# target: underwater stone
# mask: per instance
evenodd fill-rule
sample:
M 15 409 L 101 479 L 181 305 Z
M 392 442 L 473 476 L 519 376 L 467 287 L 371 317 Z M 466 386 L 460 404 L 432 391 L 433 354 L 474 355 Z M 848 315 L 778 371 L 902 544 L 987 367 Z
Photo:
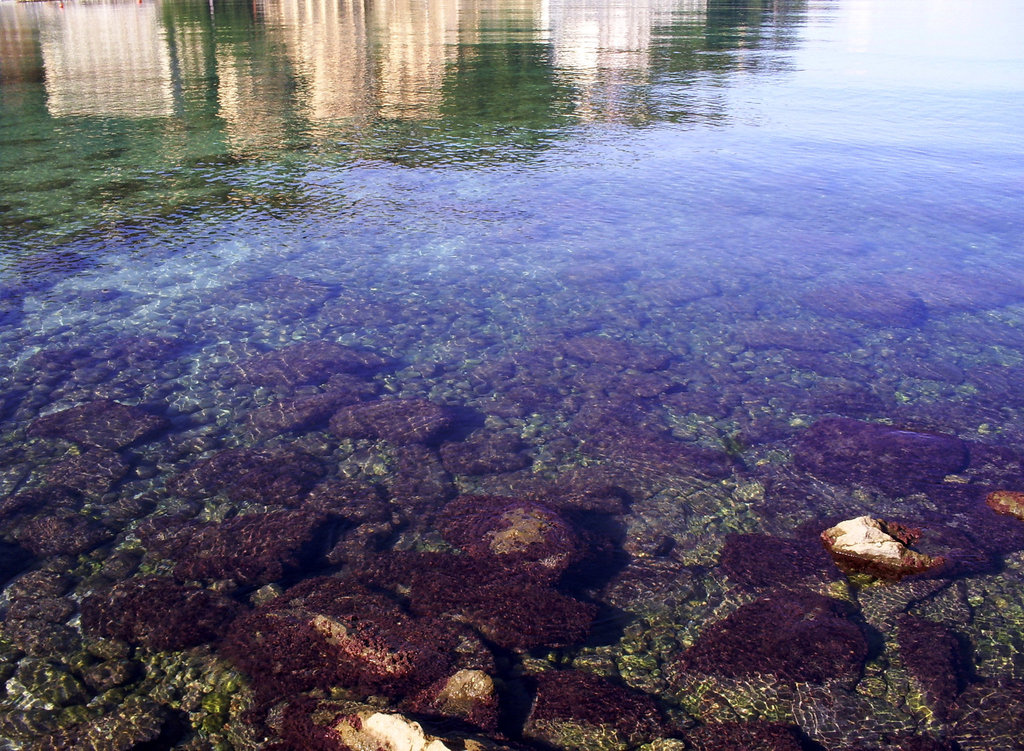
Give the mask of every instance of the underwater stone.
M 212 302 L 222 303 L 226 301 L 250 301 L 260 303 L 271 303 L 283 312 L 295 315 L 308 315 L 314 312 L 335 294 L 335 290 L 327 285 L 286 274 L 278 274 L 255 280 L 249 280 L 226 286 L 217 292 Z
M 967 444 L 954 436 L 900 429 L 886 425 L 868 423 L 846 418 L 826 418 L 816 422 L 801 435 L 794 450 L 794 462 L 801 471 L 809 472 L 824 480 L 838 484 L 859 483 L 880 489 L 898 492 L 911 492 L 924 485 L 941 482 L 945 476 L 962 471 L 968 464 Z
M 484 670 L 463 668 L 446 678 L 442 679 L 424 692 L 427 696 L 414 703 L 413 707 L 417 714 L 456 718 L 486 731 L 496 731 L 498 726 L 498 711 L 499 699 L 493 678 Z
M 96 498 L 110 491 L 129 472 L 130 466 L 115 452 L 96 448 L 91 448 L 80 454 L 66 457 L 45 469 L 44 478 L 47 483 L 72 489 L 77 491 L 88 497 Z
M 321 535 L 329 524 L 329 515 L 314 511 L 298 510 L 240 516 L 223 522 L 191 523 L 169 530 L 150 528 L 139 531 L 143 542 L 155 552 L 176 561 L 174 573 L 179 579 L 207 581 L 230 580 L 239 585 L 260 585 L 269 583 L 314 561 L 325 552 Z
M 60 509 L 77 508 L 80 502 L 79 494 L 70 489 L 60 485 L 29 489 L 6 497 L 0 503 L 0 518 L 11 519 L 23 514 L 37 514 L 55 511 Z
M 152 414 L 138 407 L 125 405 L 109 400 L 97 400 L 38 418 L 29 426 L 28 433 L 32 437 L 60 438 L 105 449 L 121 449 L 168 426 L 166 418 Z
M 708 724 L 686 732 L 685 736 L 690 748 L 694 751 L 750 751 L 754 749 L 758 751 L 800 751 L 805 748 L 800 741 L 799 730 L 793 726 L 760 721 Z
M 108 594 L 87 596 L 82 603 L 82 629 L 88 635 L 120 640 L 158 651 L 183 649 L 219 639 L 230 621 L 238 614 L 240 607 L 224 595 L 203 588 L 179 584 L 170 579 L 155 577 L 144 577 L 119 583 Z
M 1008 515 L 1024 521 L 1024 492 L 1018 491 L 999 490 L 991 492 L 987 495 L 985 500 L 987 505 L 999 514 Z
M 443 443 L 439 450 L 445 469 L 452 474 L 479 475 L 516 471 L 530 465 L 530 458 L 523 452 L 525 445 L 517 436 L 501 433 L 482 431 L 475 432 L 464 441 Z
M 721 566 L 732 581 L 744 587 L 780 587 L 807 586 L 809 579 L 825 579 L 830 573 L 829 559 L 818 539 L 794 540 L 759 534 L 731 534 L 726 537 L 721 556 Z
M 30 618 L 22 620 L 8 619 L 4 621 L 0 630 L 5 638 L 21 650 L 33 656 L 51 657 L 55 654 L 65 654 L 75 651 L 79 644 L 79 636 L 76 630 L 64 625 L 50 623 L 43 620 Z
M 272 435 L 292 431 L 309 429 L 327 421 L 340 406 L 360 401 L 363 397 L 363 393 L 333 390 L 329 392 L 306 397 L 282 399 L 254 410 L 246 418 L 246 422 L 261 435 Z
M 933 269 L 922 268 L 906 272 L 892 280 L 897 284 L 919 295 L 931 310 L 944 313 L 955 311 L 980 310 L 999 307 L 1024 299 L 1024 293 L 1018 278 L 985 270 L 971 271 L 960 269 L 953 271 L 939 268 Z
M 1021 751 L 1024 747 L 1024 735 L 1020 732 L 1024 725 L 1024 682 L 1010 679 L 991 679 L 967 687 L 959 697 L 951 713 L 952 727 L 951 735 L 959 745 L 960 751 L 991 751 L 996 748 L 1002 751 Z
M 927 319 L 927 307 L 919 296 L 907 290 L 880 283 L 845 283 L 819 287 L 802 296 L 803 303 L 812 310 L 821 315 L 847 318 L 878 326 L 917 327 Z
M 392 553 L 379 555 L 360 563 L 359 574 L 366 583 L 406 595 L 411 612 L 422 615 L 451 617 L 474 627 L 488 640 L 505 649 L 526 650 L 541 646 L 568 646 L 585 638 L 597 613 L 596 605 L 580 601 L 558 590 L 551 584 L 550 574 L 508 565 L 490 556 L 480 558 L 442 553 Z
M 909 615 L 902 615 L 897 620 L 897 637 L 900 657 L 924 694 L 929 705 L 940 719 L 945 720 L 951 708 L 967 678 L 964 660 L 956 634 L 942 624 Z
M 736 336 L 740 343 L 751 349 L 787 349 L 817 352 L 848 352 L 856 347 L 855 340 L 837 330 L 826 330 L 821 327 L 807 323 L 756 323 L 737 329 Z
M 74 602 L 70 598 L 41 595 L 27 596 L 12 597 L 6 612 L 6 618 L 13 620 L 35 619 L 51 623 L 63 623 L 76 612 L 77 608 Z
M 671 357 L 670 353 L 657 351 L 632 344 L 628 342 L 600 336 L 571 337 L 562 344 L 562 350 L 566 356 L 586 362 L 614 365 L 623 368 L 633 368 L 643 371 L 656 371 L 667 367 Z
M 599 676 L 575 670 L 553 670 L 531 676 L 537 687 L 533 704 L 523 729 L 524 739 L 561 749 L 583 751 L 623 751 L 649 741 L 667 731 L 667 727 L 654 700 L 647 695 L 619 685 Z
M 567 522 L 557 513 L 536 503 L 503 497 L 470 495 L 460 497 L 446 505 L 438 519 L 438 526 L 445 539 L 468 555 L 476 557 L 487 556 L 502 560 L 503 565 L 522 569 L 529 568 L 541 576 L 555 578 L 582 555 L 580 541 Z
M 24 569 L 31 559 L 31 554 L 20 546 L 0 540 L 0 586 Z
M 21 660 L 13 677 L 21 684 L 26 693 L 44 706 L 51 709 L 82 703 L 88 699 L 88 693 L 84 686 L 63 667 L 51 660 L 29 657 Z
M 479 484 L 480 490 L 488 494 L 516 496 L 565 513 L 578 512 L 615 515 L 624 513 L 630 502 L 630 493 L 623 487 L 632 483 L 632 477 L 627 473 L 604 466 L 592 465 L 571 470 L 551 480 L 543 480 L 532 474 L 525 476 L 519 474 L 509 478 L 499 477 L 485 479 Z
M 82 678 L 86 685 L 96 693 L 102 693 L 114 688 L 128 684 L 134 681 L 140 672 L 140 665 L 130 660 L 124 659 L 112 659 L 102 661 L 90 666 L 83 671 Z
M 77 555 L 91 550 L 114 536 L 114 532 L 99 522 L 72 511 L 63 509 L 20 522 L 9 532 L 19 544 L 37 556 Z
M 56 732 L 47 737 L 45 744 L 38 747 L 40 751 L 131 751 L 138 748 L 145 748 L 147 743 L 159 737 L 168 718 L 168 711 L 159 704 L 144 697 L 130 696 L 124 702 L 102 716 Z
M 911 550 L 908 546 L 919 538 L 920 532 L 897 523 L 882 521 L 866 515 L 842 522 L 822 532 L 821 537 L 822 542 L 839 568 L 846 573 L 863 573 L 890 581 L 897 581 L 906 576 L 940 568 L 946 563 L 944 558 L 925 555 Z
M 451 477 L 445 469 L 438 454 L 430 447 L 420 444 L 409 444 L 395 447 L 395 465 L 392 473 L 385 480 L 388 491 L 393 499 L 407 510 L 414 507 L 427 506 L 432 508 L 455 495 L 457 491 Z
M 420 724 L 399 713 L 356 702 L 318 700 L 304 695 L 289 702 L 283 713 L 280 732 L 286 743 L 268 747 L 266 751 L 353 751 L 357 750 L 394 751 L 512 751 L 508 747 L 484 737 L 469 736 L 463 733 L 446 732 L 442 737 L 425 732 Z
M 318 511 L 337 516 L 355 524 L 385 521 L 391 519 L 391 508 L 379 486 L 357 482 L 333 478 L 317 483 L 303 502 L 303 508 Z
M 970 463 L 967 472 L 981 481 L 995 487 L 1011 487 L 1024 476 L 1024 454 L 1007 446 L 1001 446 L 974 442 L 969 445 Z
M 423 399 L 390 399 L 352 405 L 338 410 L 330 420 L 330 431 L 339 438 L 360 438 L 383 439 L 398 445 L 414 443 L 429 443 L 454 426 L 454 415 L 446 408 Z
M 320 576 L 301 583 L 234 622 L 222 649 L 250 677 L 260 699 L 273 702 L 298 691 L 341 685 L 367 694 L 380 693 L 399 698 L 419 691 L 447 674 L 455 659 L 456 632 L 438 619 L 409 616 L 392 598 L 370 591 L 354 580 Z
M 200 499 L 222 492 L 233 500 L 284 506 L 296 505 L 324 474 L 324 468 L 318 460 L 303 452 L 291 449 L 227 449 L 195 463 L 169 480 L 167 486 L 171 492 L 188 499 Z
M 857 680 L 868 653 L 867 640 L 859 627 L 848 618 L 854 613 L 849 604 L 811 592 L 788 591 L 774 594 L 743 606 L 724 619 L 706 628 L 678 662 L 677 668 L 683 672 L 693 671 L 729 677 L 740 677 L 758 673 L 773 673 L 780 681 L 819 683 L 834 681 L 849 684 Z
M 324 341 L 310 341 L 289 346 L 250 358 L 234 366 L 233 370 L 240 380 L 250 383 L 269 386 L 294 388 L 298 386 L 322 384 L 337 373 L 370 375 L 388 366 L 388 361 L 375 353 Z

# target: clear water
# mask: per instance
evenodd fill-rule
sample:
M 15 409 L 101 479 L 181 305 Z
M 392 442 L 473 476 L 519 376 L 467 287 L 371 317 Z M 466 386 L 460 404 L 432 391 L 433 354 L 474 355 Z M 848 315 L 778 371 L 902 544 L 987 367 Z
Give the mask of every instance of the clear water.
M 173 560 L 141 532 L 171 517 L 210 522 L 267 512 L 272 504 L 219 489 L 184 499 L 171 479 L 224 450 L 299 448 L 323 464 L 322 484 L 342 477 L 382 487 L 392 518 L 364 552 L 454 550 L 441 510 L 455 495 L 548 496 L 582 471 L 610 473 L 630 503 L 597 520 L 616 529 L 612 553 L 563 590 L 604 608 L 587 640 L 498 652 L 506 737 L 537 747 L 602 748 L 593 738 L 545 735 L 528 721 L 529 675 L 572 667 L 655 696 L 672 727 L 610 748 L 665 738 L 700 743 L 700 728 L 734 722 L 793 725 L 806 748 L 910 748 L 910 737 L 971 749 L 1019 747 L 1024 688 L 1024 561 L 1014 518 L 985 508 L 988 491 L 1024 491 L 1024 397 L 1016 378 L 1024 360 L 1024 131 L 1024 6 L 1010 0 L 856 0 L 753 2 L 702 0 L 411 0 L 368 4 L 311 0 L 67 2 L 0 3 L 0 450 L 3 538 L 10 549 L 1 670 L 0 735 L 12 749 L 49 738 L 117 737 L 96 718 L 112 714 L 158 748 L 258 747 L 277 730 L 253 719 L 247 676 L 216 642 L 161 653 L 133 641 L 116 658 L 104 653 L 78 615 L 82 602 L 134 577 L 173 574 Z M 886 584 L 811 565 L 799 587 L 847 601 L 870 649 L 854 683 L 801 679 L 778 690 L 771 665 L 740 677 L 679 670 L 683 654 L 757 597 L 782 598 L 791 582 L 746 580 L 727 559 L 738 538 L 771 548 L 771 539 L 812 540 L 832 523 L 866 514 L 922 528 L 922 551 L 989 561 Z M 410 460 L 387 437 L 338 437 L 324 423 L 254 437 L 248 415 L 275 400 L 330 392 L 326 377 L 299 384 L 246 383 L 232 368 L 270 350 L 317 340 L 357 347 L 391 358 L 390 366 L 366 378 L 366 399 L 423 398 L 458 411 L 461 423 Z M 807 460 L 809 426 L 832 417 L 959 437 L 973 458 L 922 487 L 891 487 Z M 164 429 L 116 450 L 124 471 L 65 502 L 17 505 L 18 493 L 67 485 L 65 462 L 90 450 L 88 441 L 31 429 L 41 416 L 103 398 L 169 419 Z M 895 624 L 910 617 L 940 624 L 960 646 L 952 698 L 927 687 Z M 441 462 L 448 448 L 483 435 L 518 441 L 527 465 L 465 473 Z M 106 530 L 92 545 L 41 546 L 33 522 L 60 508 Z M 285 576 L 281 588 L 312 575 L 362 576 L 340 552 Z M 115 659 L 135 667 L 112 688 L 85 673 Z M 249 608 L 258 583 L 221 585 L 201 579 Z M 35 586 L 31 571 L 69 573 L 59 592 Z M 346 551 L 367 525 L 349 520 L 334 532 Z M 133 714 L 138 696 L 158 696 L 149 725 Z M 644 448 L 652 436 L 684 458 L 674 464 Z M 404 492 L 419 472 L 437 481 L 413 501 Z M 561 508 L 578 525 L 596 524 L 594 513 Z M 170 341 L 142 357 L 139 340 Z M 979 553 L 992 529 L 1009 537 Z M 606 339 L 630 347 L 596 353 Z M 644 352 L 667 357 L 650 371 Z M 38 600 L 49 615 L 23 615 Z

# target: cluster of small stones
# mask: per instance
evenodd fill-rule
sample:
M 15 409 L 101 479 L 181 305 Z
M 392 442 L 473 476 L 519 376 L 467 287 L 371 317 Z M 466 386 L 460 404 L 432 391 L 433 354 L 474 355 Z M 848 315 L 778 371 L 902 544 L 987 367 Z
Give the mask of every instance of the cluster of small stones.
M 320 687 L 267 710 L 251 692 L 253 677 L 219 655 L 218 641 L 240 611 L 286 619 L 304 610 L 273 605 L 299 578 L 361 570 L 390 550 L 446 562 L 495 556 L 597 619 L 569 641 L 541 640 L 532 654 L 491 626 L 488 613 L 466 614 L 468 596 L 416 600 L 422 579 L 388 581 L 394 599 L 416 609 L 445 603 L 476 636 L 502 639 L 500 683 L 535 700 L 511 731 L 515 742 L 559 748 L 794 748 L 808 740 L 836 750 L 1013 746 L 1012 718 L 1019 717 L 1019 582 L 1020 455 L 966 436 L 984 436 L 967 401 L 930 408 L 972 386 L 1016 410 L 1024 404 L 996 370 L 941 362 L 920 327 L 947 312 L 971 308 L 951 287 L 815 286 L 798 300 L 806 320 L 779 322 L 745 307 L 734 283 L 647 279 L 639 272 L 588 264 L 568 267 L 552 282 L 510 279 L 507 294 L 573 312 L 559 329 L 508 333 L 480 312 L 470 287 L 442 289 L 454 308 L 442 312 L 423 295 L 355 293 L 327 267 L 313 281 L 275 274 L 167 306 L 165 337 L 110 336 L 94 344 L 36 341 L 42 349 L 13 367 L 0 405 L 6 473 L 2 481 L 4 620 L 0 634 L 0 734 L 27 748 L 46 736 L 59 748 L 166 743 L 175 747 L 256 748 L 308 734 L 326 749 L 405 743 L 411 748 L 501 748 L 505 742 L 483 719 L 469 738 L 450 739 L 413 719 L 466 703 L 451 686 L 430 701 L 417 697 L 371 707 L 344 686 Z M 571 706 L 575 696 L 631 709 L 631 726 Z M 144 594 L 202 616 L 154 625 Z M 871 390 L 872 363 L 899 340 L 908 346 Z M 675 320 L 684 305 L 696 324 L 686 337 L 657 322 Z M 884 537 L 846 544 L 849 519 Z M 608 565 L 602 577 L 578 580 L 588 554 Z M 887 549 L 882 559 L 864 555 L 864 542 Z M 580 469 L 604 473 L 600 483 L 573 476 Z M 336 647 L 348 638 L 334 624 L 326 631 Z M 959 648 L 964 637 L 979 646 L 973 655 Z M 1024 442 L 1001 426 L 1007 445 Z M 992 573 L 1005 563 L 1009 583 Z

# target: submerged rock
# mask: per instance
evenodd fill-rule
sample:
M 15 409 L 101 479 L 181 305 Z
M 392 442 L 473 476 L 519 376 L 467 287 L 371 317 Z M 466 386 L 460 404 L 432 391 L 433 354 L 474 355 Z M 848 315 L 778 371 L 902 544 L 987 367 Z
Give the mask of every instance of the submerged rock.
M 440 453 L 445 469 L 452 474 L 473 475 L 481 475 L 515 471 L 530 465 L 530 459 L 523 451 L 526 445 L 515 435 L 477 431 L 464 441 L 444 442 L 440 448 Z
M 336 390 L 305 397 L 279 400 L 255 410 L 247 416 L 246 421 L 259 435 L 272 435 L 290 431 L 305 430 L 326 422 L 337 409 L 345 405 L 361 401 L 363 397 L 371 395 L 372 389 L 358 390 Z
M 378 354 L 330 342 L 311 341 L 296 344 L 253 357 L 234 366 L 234 372 L 241 381 L 261 385 L 293 388 L 297 386 L 321 384 L 337 373 L 371 375 L 387 366 L 388 360 Z
M 861 573 L 892 581 L 896 581 L 908 575 L 936 569 L 944 565 L 945 561 L 942 557 L 933 557 L 913 551 L 907 546 L 920 537 L 920 532 L 896 523 L 889 523 L 867 516 L 861 516 L 841 523 L 822 532 L 821 540 L 839 568 L 847 573 Z
M 88 497 L 99 497 L 106 493 L 121 481 L 131 468 L 118 453 L 96 448 L 91 448 L 80 454 L 69 456 L 48 467 L 45 473 L 45 479 L 48 483 L 77 491 Z
M 927 308 L 923 300 L 915 293 L 883 283 L 845 283 L 820 287 L 804 295 L 803 302 L 812 310 L 822 315 L 848 318 L 879 326 L 890 326 L 911 327 L 920 325 L 927 319 Z
M 458 719 L 487 731 L 496 731 L 498 726 L 498 713 L 499 699 L 494 680 L 485 670 L 463 668 L 446 678 L 441 680 L 427 691 L 425 698 L 413 705 L 417 713 Z
M 613 365 L 622 368 L 631 368 L 643 371 L 653 371 L 665 368 L 668 364 L 671 357 L 671 353 L 641 347 L 631 343 L 600 336 L 571 337 L 561 345 L 566 356 L 586 362 Z
M 276 581 L 286 574 L 302 568 L 326 552 L 320 538 L 330 521 L 329 515 L 314 511 L 275 511 L 275 512 L 242 516 L 218 523 L 193 523 L 162 530 L 152 526 L 139 532 L 144 542 L 154 551 L 177 562 L 173 571 L 179 579 L 207 581 L 230 580 L 239 585 L 260 585 Z
M 907 430 L 845 418 L 827 418 L 818 421 L 803 433 L 794 450 L 794 462 L 799 469 L 836 484 L 857 483 L 895 492 L 910 492 L 942 481 L 945 476 L 963 470 L 968 464 L 967 445 L 956 436 Z
M 721 566 L 732 581 L 746 587 L 766 587 L 770 588 L 807 586 L 809 580 L 822 580 L 832 571 L 828 557 L 817 540 L 813 539 L 792 540 L 759 534 L 730 534 L 726 538 L 721 555 Z
M 17 524 L 11 532 L 12 537 L 23 547 L 38 556 L 77 555 L 93 549 L 114 536 L 114 532 L 101 523 L 80 513 L 65 509 L 61 509 L 52 513 L 31 518 Z
M 850 618 L 854 610 L 849 604 L 808 591 L 778 592 L 744 606 L 722 620 L 706 628 L 694 644 L 680 658 L 677 668 L 684 673 L 693 671 L 728 677 L 749 676 L 758 673 L 770 673 L 785 682 L 823 683 L 837 681 L 845 686 L 857 681 L 868 654 L 868 643 L 862 630 Z
M 358 574 L 365 583 L 403 595 L 414 615 L 450 617 L 471 626 L 490 642 L 508 650 L 526 650 L 541 646 L 560 647 L 578 643 L 587 636 L 598 610 L 592 603 L 581 601 L 556 589 L 549 573 L 539 574 L 536 569 L 511 566 L 492 556 L 477 557 L 444 553 L 392 553 L 378 555 L 362 562 Z
M 383 439 L 395 444 L 427 443 L 439 437 L 454 425 L 454 416 L 449 409 L 423 399 L 394 399 L 382 400 L 343 407 L 330 419 L 330 431 L 339 438 L 362 438 Z
M 285 506 L 297 504 L 324 474 L 324 469 L 318 460 L 300 451 L 289 449 L 254 450 L 250 449 L 229 449 L 197 462 L 170 479 L 166 485 L 172 493 L 188 499 L 201 499 L 221 492 L 236 501 L 250 501 L 270 505 Z
M 118 639 L 154 650 L 178 650 L 217 640 L 222 636 L 227 625 L 242 610 L 239 605 L 222 594 L 201 587 L 182 585 L 168 578 L 144 577 L 123 582 L 104 595 L 96 594 L 85 598 L 81 606 L 83 631 L 89 635 Z
M 987 680 L 969 687 L 961 694 L 951 712 L 952 728 L 951 736 L 958 742 L 960 751 L 991 751 L 996 748 L 1002 751 L 1024 751 L 1024 736 L 1020 733 L 1024 725 L 1024 681 L 1005 679 Z
M 506 565 L 532 569 L 542 576 L 555 578 L 582 555 L 580 541 L 567 522 L 557 513 L 537 503 L 493 496 L 462 496 L 446 506 L 439 519 L 439 525 L 444 538 L 468 555 L 476 557 L 492 557 Z
M 461 634 L 458 626 L 431 617 L 411 616 L 389 597 L 366 588 L 351 579 L 320 577 L 302 582 L 233 623 L 224 646 L 225 653 L 249 675 L 260 698 L 272 702 L 297 692 L 340 685 L 365 694 L 382 694 L 398 699 L 414 694 L 453 672 Z
M 34 437 L 61 438 L 78 443 L 114 450 L 121 449 L 166 427 L 170 423 L 164 418 L 150 413 L 140 408 L 121 404 L 110 400 L 97 400 L 41 417 L 34 421 L 29 428 L 28 434 Z
M 800 741 L 799 730 L 792 726 L 759 721 L 711 724 L 705 725 L 686 733 L 686 740 L 695 751 L 746 751 L 754 749 L 758 751 L 801 751 L 804 747 Z
M 427 733 L 420 724 L 402 714 L 359 703 L 319 700 L 308 697 L 301 697 L 288 704 L 284 711 L 280 732 L 286 743 L 284 747 L 270 746 L 271 751 L 282 751 L 294 749 L 316 749 L 320 751 L 353 751 L 357 750 L 390 751 L 502 751 L 510 748 L 487 738 L 474 737 L 461 733 L 446 733 L 441 736 Z
M 913 677 L 929 705 L 940 719 L 945 720 L 967 677 L 964 660 L 957 635 L 942 624 L 905 614 L 897 619 L 898 630 L 897 635 L 900 657 Z
M 599 676 L 575 670 L 542 672 L 533 677 L 536 684 L 536 692 L 532 707 L 522 732 L 526 739 L 556 748 L 577 751 L 623 751 L 649 741 L 666 732 L 667 727 L 654 700 L 646 694 L 621 686 Z

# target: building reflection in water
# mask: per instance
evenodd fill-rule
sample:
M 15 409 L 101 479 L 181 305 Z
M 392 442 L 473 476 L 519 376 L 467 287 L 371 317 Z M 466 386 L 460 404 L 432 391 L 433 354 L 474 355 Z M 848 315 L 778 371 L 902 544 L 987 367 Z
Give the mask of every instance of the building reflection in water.
M 44 76 L 48 111 L 53 115 L 216 117 L 232 152 L 241 153 L 278 148 L 290 139 L 308 140 L 332 124 L 357 132 L 373 122 L 461 118 L 466 123 L 546 128 L 573 120 L 644 122 L 664 116 L 652 102 L 659 75 L 681 67 L 727 75 L 743 63 L 727 51 L 760 44 L 760 26 L 772 13 L 771 6 L 751 1 L 738 10 L 728 1 L 706 0 L 261 0 L 235 1 L 144 0 L 140 3 L 109 0 L 80 1 L 3 9 L 0 40 L 5 54 L 0 72 L 7 81 Z M 715 48 L 716 40 L 725 44 L 726 54 L 701 55 Z M 673 38 L 673 48 L 666 51 L 664 39 Z
M 440 117 L 444 102 L 444 85 L 460 65 L 473 59 L 475 45 L 510 43 L 547 45 L 549 59 L 561 81 L 575 91 L 576 116 L 586 119 L 616 119 L 626 116 L 619 89 L 649 83 L 650 49 L 654 27 L 669 23 L 678 12 L 701 15 L 707 0 L 398 0 L 367 3 L 359 0 L 261 0 L 259 6 L 268 24 L 283 36 L 296 72 L 305 85 L 303 109 L 312 120 L 391 119 L 424 119 Z M 492 92 L 497 96 L 510 96 L 514 92 Z
M 584 120 L 628 120 L 633 122 L 650 119 L 647 110 L 634 94 L 643 86 L 651 83 L 651 45 L 656 27 L 670 25 L 677 14 L 686 13 L 691 21 L 703 18 L 707 0 L 547 0 L 546 6 L 555 66 L 559 75 L 570 81 L 576 92 L 574 105 L 577 117 Z
M 109 2 L 78 3 L 60 5 L 49 3 L 40 8 L 39 41 L 44 68 L 48 110 L 55 117 L 75 115 L 130 117 L 159 117 L 173 114 L 172 60 L 158 4 L 147 2 L 142 4 Z

